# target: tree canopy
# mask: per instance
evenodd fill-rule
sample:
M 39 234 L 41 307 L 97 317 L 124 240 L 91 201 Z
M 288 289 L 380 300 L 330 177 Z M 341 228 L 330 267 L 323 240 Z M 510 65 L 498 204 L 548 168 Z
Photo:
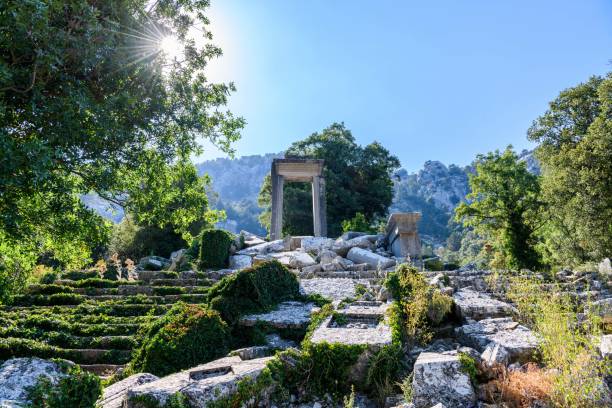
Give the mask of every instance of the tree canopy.
M 587 261 L 598 261 L 612 253 L 612 72 L 604 77 L 592 77 L 586 82 L 563 91 L 551 102 L 547 111 L 533 123 L 527 134 L 530 139 L 539 143 L 535 153 L 542 166 L 542 197 L 546 204 L 547 211 L 545 217 L 547 221 L 545 239 L 551 263 L 570 266 Z
M 342 233 L 342 221 L 349 220 L 355 217 L 357 213 L 363 214 L 368 222 L 372 223 L 377 218 L 385 215 L 393 197 L 393 183 L 390 175 L 400 166 L 399 160 L 380 144 L 376 141 L 364 147 L 357 144 L 351 132 L 341 123 L 334 123 L 319 133 L 314 133 L 307 138 L 292 144 L 285 153 L 285 157 L 305 157 L 325 160 L 324 174 L 326 181 L 328 236 L 334 236 Z M 284 194 L 283 232 L 287 234 L 302 235 L 313 233 L 311 187 L 303 183 L 285 184 Z M 270 176 L 266 176 L 260 192 L 259 202 L 264 211 L 261 217 L 262 223 L 269 228 L 270 219 L 271 189 Z
M 470 192 L 467 196 L 468 203 L 461 203 L 455 210 L 456 219 L 490 241 L 489 244 L 495 252 L 493 262 L 494 266 L 517 269 L 538 267 L 540 263 L 539 256 L 535 249 L 538 212 L 542 205 L 539 196 L 540 189 L 537 176 L 528 172 L 525 162 L 520 162 L 515 152 L 509 147 L 502 153 L 496 152 L 478 156 L 476 162 L 476 172 L 469 176 Z
M 194 181 L 192 171 L 186 161 L 192 154 L 201 152 L 198 138 L 207 139 L 225 152 L 232 153 L 231 143 L 237 139 L 245 121 L 222 109 L 235 86 L 208 82 L 204 71 L 210 60 L 221 55 L 221 50 L 212 44 L 206 13 L 208 0 L 124 0 L 104 2 L 89 0 L 8 0 L 0 3 L 0 193 L 0 239 L 38 253 L 45 242 L 52 242 L 53 250 L 59 252 L 58 242 L 91 244 L 109 239 L 102 220 L 80 202 L 79 195 L 93 192 L 156 224 L 161 216 L 168 216 L 182 233 L 195 219 L 194 213 L 175 211 L 180 200 L 197 201 L 198 212 L 206 205 L 201 191 L 194 196 L 176 196 L 173 189 L 160 188 L 169 183 L 176 186 L 173 170 Z M 154 186 L 161 195 L 160 205 L 151 206 L 152 201 L 140 196 L 147 193 L 144 181 L 150 182 L 152 173 L 162 176 Z M 171 35 L 183 49 L 177 57 L 170 59 L 161 49 L 162 42 Z M 193 32 L 203 37 L 203 42 L 195 41 Z

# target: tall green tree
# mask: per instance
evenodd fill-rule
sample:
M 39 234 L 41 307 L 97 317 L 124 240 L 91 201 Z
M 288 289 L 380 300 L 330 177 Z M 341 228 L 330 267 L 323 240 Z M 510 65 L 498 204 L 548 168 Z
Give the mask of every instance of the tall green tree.
M 334 123 L 319 133 L 314 133 L 306 139 L 293 143 L 285 153 L 285 157 L 305 157 L 325 160 L 324 174 L 326 182 L 328 236 L 336 236 L 342 234 L 342 221 L 353 219 L 357 213 L 362 213 L 370 224 L 378 218 L 385 215 L 393 197 L 393 183 L 390 175 L 400 166 L 400 161 L 376 141 L 364 147 L 357 144 L 350 131 L 341 123 Z M 304 183 L 291 183 L 284 186 L 283 233 L 293 235 L 313 234 L 311 186 Z M 270 220 L 271 188 L 270 176 L 264 180 L 259 197 L 259 204 L 264 210 L 261 217 L 262 222 L 269 230 Z
M 128 0 L 106 1 L 84 0 L 7 0 L 0 3 L 0 187 L 0 239 L 29 243 L 23 247 L 36 248 L 51 240 L 58 242 L 88 242 L 91 235 L 100 230 L 100 219 L 80 203 L 79 195 L 91 192 L 119 205 L 133 205 L 142 191 L 141 178 L 151 163 L 155 163 L 162 174 L 184 157 L 201 151 L 197 138 L 207 139 L 225 152 L 232 153 L 231 143 L 237 139 L 245 121 L 223 110 L 234 84 L 208 83 L 204 70 L 210 60 L 221 55 L 221 50 L 210 43 L 212 36 L 207 28 L 207 0 Z M 174 38 L 182 52 L 171 60 L 161 47 L 165 38 Z M 201 43 L 190 36 L 194 31 L 203 37 Z M 181 224 L 189 221 L 189 217 L 179 214 Z
M 549 109 L 533 123 L 528 132 L 528 138 L 539 143 L 535 153 L 542 166 L 542 194 L 547 206 L 546 218 L 549 222 L 545 228 L 546 246 L 552 263 L 571 266 L 586 261 L 597 261 L 612 254 L 612 72 L 604 77 L 594 76 L 586 82 L 562 91 L 556 99 L 549 104 Z
M 470 193 L 466 196 L 467 202 L 459 205 L 455 210 L 455 218 L 467 227 L 473 228 L 474 232 L 488 239 L 490 244 L 484 248 L 490 248 L 495 252 L 492 266 L 515 269 L 526 268 L 535 268 L 540 266 L 540 258 L 536 249 L 537 241 L 536 230 L 538 226 L 538 213 L 542 206 L 539 196 L 540 192 L 538 177 L 528 172 L 524 162 L 520 162 L 518 157 L 510 146 L 502 154 L 498 151 L 477 157 L 475 173 L 469 176 Z

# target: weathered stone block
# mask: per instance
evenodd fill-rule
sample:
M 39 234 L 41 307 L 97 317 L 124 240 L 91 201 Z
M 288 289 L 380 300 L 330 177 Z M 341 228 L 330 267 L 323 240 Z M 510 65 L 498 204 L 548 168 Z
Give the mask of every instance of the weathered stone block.
M 481 320 L 486 318 L 509 317 L 516 311 L 510 304 L 492 298 L 484 293 L 475 291 L 464 287 L 452 295 L 456 308 L 461 318 L 469 318 L 475 320 Z
M 455 332 L 460 342 L 476 349 L 482 352 L 489 346 L 494 347 L 497 343 L 504 348 L 508 355 L 507 362 L 510 363 L 517 362 L 525 363 L 533 360 L 536 351 L 539 343 L 532 331 L 509 318 L 492 318 L 490 319 L 484 319 L 475 323 L 467 324 L 455 329 Z
M 418 357 L 414 366 L 412 387 L 413 387 L 413 402 L 416 408 L 428 408 L 437 403 L 441 403 L 451 407 L 462 408 L 471 408 L 476 401 L 476 396 L 468 375 L 462 372 L 458 356 L 435 353 L 421 353 Z
M 311 312 L 314 306 L 312 303 L 306 303 L 294 301 L 287 301 L 279 304 L 275 310 L 266 313 L 254 314 L 245 316 L 240 319 L 240 324 L 244 326 L 254 326 L 259 322 L 264 322 L 275 328 L 303 328 L 307 327 L 310 321 Z
M 252 266 L 252 257 L 248 255 L 234 255 L 230 257 L 229 264 L 230 269 L 232 269 L 239 270 L 248 268 Z
M 129 390 L 140 385 L 152 382 L 160 378 L 148 373 L 139 373 L 124 379 L 105 388 L 101 397 L 98 401 L 96 405 L 102 408 L 122 408 L 124 400 Z
M 380 268 L 385 269 L 391 267 L 395 265 L 396 261 L 390 258 L 385 257 L 364 249 L 355 247 L 348 252 L 347 258 L 357 264 L 364 263 L 369 265 L 374 268 Z

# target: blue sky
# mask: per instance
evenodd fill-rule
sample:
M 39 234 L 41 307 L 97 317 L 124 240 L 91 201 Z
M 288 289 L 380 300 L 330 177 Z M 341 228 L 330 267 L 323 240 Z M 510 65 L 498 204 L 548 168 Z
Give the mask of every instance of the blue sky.
M 248 122 L 236 147 L 238 155 L 260 154 L 278 151 L 335 121 L 343 121 L 362 145 L 378 140 L 399 158 L 406 170 L 418 170 L 426 160 L 439 160 L 445 163 L 468 164 L 476 155 L 512 144 L 519 150 L 531 147 L 525 136 L 527 128 L 561 90 L 585 80 L 590 76 L 612 70 L 612 0 L 414 1 L 309 0 L 213 0 L 209 15 L 215 43 L 223 48 L 224 56 L 210 66 L 209 78 L 215 81 L 234 81 L 239 90 L 231 97 L 229 108 Z M 208 147 L 200 160 L 221 156 L 212 148 Z

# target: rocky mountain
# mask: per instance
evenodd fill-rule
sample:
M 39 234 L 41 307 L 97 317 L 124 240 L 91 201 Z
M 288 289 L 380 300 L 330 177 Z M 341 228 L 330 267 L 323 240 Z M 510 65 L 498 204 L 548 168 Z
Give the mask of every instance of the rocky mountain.
M 450 233 L 449 222 L 453 211 L 469 191 L 468 175 L 473 169 L 473 165 L 462 167 L 452 164 L 446 165 L 438 161 L 427 161 L 419 172 L 409 173 L 403 168 L 394 173 L 394 199 L 389 211 L 421 211 L 422 217 L 419 228 L 422 235 L 429 241 L 435 244 L 443 244 Z M 197 164 L 198 173 L 210 175 L 214 194 L 211 198 L 212 207 L 226 211 L 227 219 L 220 226 L 234 232 L 244 229 L 263 236 L 267 233 L 259 223 L 258 216 L 261 211 L 257 204 L 257 197 L 264 178 L 270 171 L 271 163 L 274 158 L 282 157 L 282 153 L 271 153 L 264 155 L 256 155 L 244 156 L 232 159 L 226 158 L 218 158 Z M 123 217 L 121 209 L 111 207 L 97 196 L 90 194 L 83 197 L 88 205 L 107 218 L 117 222 Z M 529 170 L 536 174 L 540 173 L 539 164 L 531 151 L 523 150 L 519 155 L 520 159 L 525 161 Z

